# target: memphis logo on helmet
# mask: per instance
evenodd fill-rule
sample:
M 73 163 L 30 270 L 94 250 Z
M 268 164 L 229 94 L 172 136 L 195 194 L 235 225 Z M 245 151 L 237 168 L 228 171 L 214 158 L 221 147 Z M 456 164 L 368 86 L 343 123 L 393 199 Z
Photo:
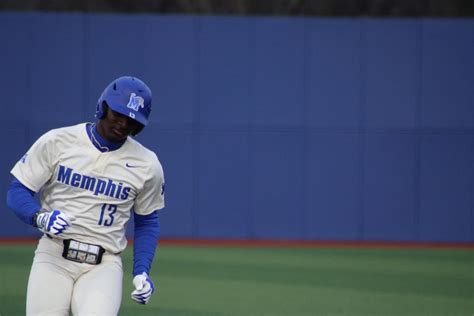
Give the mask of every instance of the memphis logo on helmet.
M 135 93 L 131 93 L 129 102 L 127 105 L 127 107 L 133 109 L 134 111 L 138 111 L 140 107 L 141 108 L 144 108 L 144 100 L 141 96 L 137 96 Z

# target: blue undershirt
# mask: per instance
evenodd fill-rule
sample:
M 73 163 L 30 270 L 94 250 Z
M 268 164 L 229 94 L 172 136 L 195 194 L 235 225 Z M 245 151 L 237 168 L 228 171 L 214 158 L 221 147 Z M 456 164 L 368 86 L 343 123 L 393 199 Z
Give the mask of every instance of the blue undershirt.
M 134 256 L 133 275 L 135 276 L 144 272 L 149 273 L 159 238 L 160 229 L 158 211 L 155 211 L 148 215 L 139 215 L 134 212 L 134 249 L 133 247 Z M 7 204 L 13 211 L 17 217 L 27 224 L 33 225 L 33 217 L 41 208 L 40 204 L 34 199 L 35 192 L 23 185 L 18 179 L 14 178 L 10 185 L 7 195 Z M 102 138 L 97 132 L 95 124 L 88 123 L 86 126 L 87 133 L 91 141 L 97 149 L 103 152 L 108 151 L 112 151 L 120 148 L 123 143 L 111 143 Z
M 35 192 L 24 186 L 21 182 L 14 178 L 10 185 L 9 189 L 7 193 L 7 204 L 20 219 L 26 224 L 33 225 L 33 217 L 41 208 L 40 204 L 34 199 Z
M 105 139 L 98 133 L 97 128 L 95 123 L 87 123 L 86 125 L 86 129 L 88 136 L 92 143 L 96 148 L 102 152 L 113 151 L 118 149 L 124 144 L 126 140 L 125 140 L 121 142 L 110 142 Z
M 160 225 L 158 211 L 155 211 L 148 215 L 139 215 L 134 212 L 134 239 L 133 254 L 134 252 L 133 273 L 134 276 L 141 274 L 143 272 L 149 273 L 158 243 L 160 231 Z

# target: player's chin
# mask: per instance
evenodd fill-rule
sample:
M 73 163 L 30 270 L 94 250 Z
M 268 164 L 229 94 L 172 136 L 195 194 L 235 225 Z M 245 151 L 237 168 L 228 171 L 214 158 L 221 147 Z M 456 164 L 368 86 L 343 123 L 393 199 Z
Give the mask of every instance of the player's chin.
M 110 139 L 115 142 L 119 142 L 123 141 L 127 138 L 130 133 L 129 131 L 122 130 L 114 128 L 112 128 L 110 132 Z

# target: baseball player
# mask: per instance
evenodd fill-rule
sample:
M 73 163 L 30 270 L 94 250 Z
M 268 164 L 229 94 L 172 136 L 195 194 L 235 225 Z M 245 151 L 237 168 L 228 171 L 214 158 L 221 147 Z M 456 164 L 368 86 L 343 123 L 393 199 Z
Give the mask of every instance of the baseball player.
M 130 216 L 134 215 L 134 233 L 133 284 L 135 288 L 130 297 L 141 304 L 147 304 L 155 288 L 149 275 L 159 235 L 159 224 L 158 211 L 164 207 L 164 177 L 162 167 L 155 153 L 146 148 L 131 137 L 139 133 L 147 124 L 151 109 L 152 94 L 147 85 L 136 77 L 125 76 L 116 79 L 107 86 L 98 100 L 95 123 L 86 123 L 52 130 L 41 136 L 15 165 L 10 172 L 14 177 L 7 194 L 7 204 L 22 221 L 37 228 L 44 233 L 38 243 L 28 281 L 26 315 L 67 315 L 71 312 L 75 315 L 117 315 L 121 305 L 123 273 L 121 255 L 127 244 L 125 233 Z M 40 204 L 33 196 L 39 192 Z

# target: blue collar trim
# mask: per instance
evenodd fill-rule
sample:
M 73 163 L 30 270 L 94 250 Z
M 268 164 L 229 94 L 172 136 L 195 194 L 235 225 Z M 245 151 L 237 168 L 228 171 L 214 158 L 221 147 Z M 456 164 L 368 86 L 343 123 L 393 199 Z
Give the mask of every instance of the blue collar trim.
M 104 152 L 113 151 L 118 149 L 123 145 L 125 141 L 116 143 L 107 141 L 107 140 L 102 137 L 98 132 L 96 126 L 96 124 L 94 124 L 90 123 L 86 124 L 86 130 L 89 138 L 92 143 L 99 151 Z

